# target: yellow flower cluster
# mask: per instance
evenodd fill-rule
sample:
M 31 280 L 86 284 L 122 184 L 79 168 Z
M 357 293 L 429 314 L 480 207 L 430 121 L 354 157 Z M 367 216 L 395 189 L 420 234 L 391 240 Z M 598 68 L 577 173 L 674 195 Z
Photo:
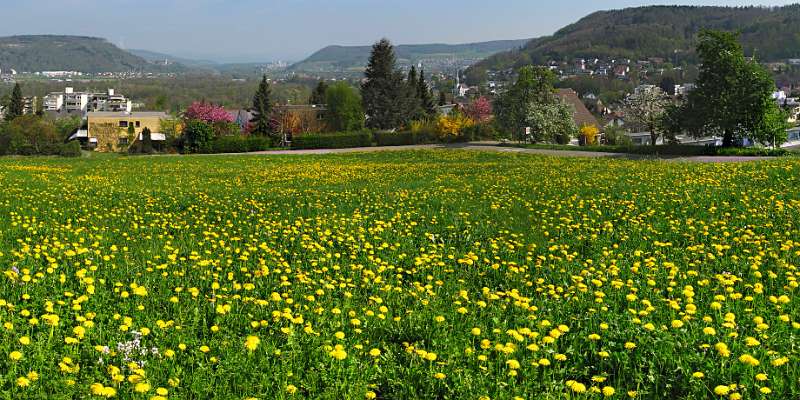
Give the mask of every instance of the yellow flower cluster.
M 297 157 L 109 157 L 78 159 L 0 159 L 0 345 L 3 349 L 4 393 L 8 398 L 229 399 L 317 398 L 466 398 L 481 399 L 587 398 L 799 398 L 800 351 L 793 341 L 800 333 L 800 162 L 792 158 L 761 163 L 700 164 L 602 159 L 569 159 L 450 150 Z M 457 132 L 463 121 L 443 121 L 442 132 Z

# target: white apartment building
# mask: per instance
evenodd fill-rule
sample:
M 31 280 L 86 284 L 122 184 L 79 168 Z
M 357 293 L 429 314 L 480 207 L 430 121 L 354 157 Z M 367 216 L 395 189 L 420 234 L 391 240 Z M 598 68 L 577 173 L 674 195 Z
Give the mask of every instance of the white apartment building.
M 92 92 L 75 92 L 72 87 L 66 87 L 64 92 L 53 92 L 44 97 L 43 107 L 45 111 L 69 113 L 84 115 L 89 112 L 97 111 L 116 112 L 132 112 L 132 102 L 123 95 L 116 94 L 114 89 L 109 89 L 105 92 L 100 93 Z

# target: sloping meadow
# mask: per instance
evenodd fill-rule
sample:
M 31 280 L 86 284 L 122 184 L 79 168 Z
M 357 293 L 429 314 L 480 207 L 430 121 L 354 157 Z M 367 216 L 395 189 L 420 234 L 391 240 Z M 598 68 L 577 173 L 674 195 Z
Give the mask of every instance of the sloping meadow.
M 5 398 L 236 399 L 316 398 L 331 399 L 736 398 L 794 398 L 800 396 L 798 278 L 800 253 L 800 162 L 792 160 L 737 164 L 706 164 L 574 159 L 445 150 L 316 156 L 212 156 L 79 159 L 1 159 L 0 166 L 0 391 Z

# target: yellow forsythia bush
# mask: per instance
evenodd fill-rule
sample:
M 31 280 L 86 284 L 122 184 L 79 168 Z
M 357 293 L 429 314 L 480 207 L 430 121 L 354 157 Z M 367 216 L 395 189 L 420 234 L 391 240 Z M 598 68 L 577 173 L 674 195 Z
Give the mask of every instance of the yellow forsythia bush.
M 597 145 L 598 141 L 599 129 L 594 125 L 585 125 L 580 129 L 580 133 L 585 139 L 585 143 L 588 147 L 588 145 Z
M 448 115 L 443 115 L 438 118 L 436 128 L 437 135 L 442 139 L 452 139 L 460 136 L 463 129 L 473 126 L 475 124 L 473 120 L 461 113 L 457 112 L 454 112 Z

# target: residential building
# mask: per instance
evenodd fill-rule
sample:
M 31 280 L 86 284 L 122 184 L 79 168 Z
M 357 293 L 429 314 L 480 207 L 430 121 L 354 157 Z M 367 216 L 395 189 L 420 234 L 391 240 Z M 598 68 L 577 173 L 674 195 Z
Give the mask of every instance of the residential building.
M 467 85 L 462 83 L 457 85 L 455 95 L 458 97 L 465 97 L 471 88 Z
M 800 146 L 800 127 L 796 128 L 792 128 L 787 131 L 787 142 L 782 147 L 795 147 Z
M 634 94 L 638 96 L 644 93 L 649 93 L 656 90 L 657 86 L 655 85 L 646 84 L 642 84 L 634 88 Z
M 155 142 L 167 140 L 165 136 L 161 131 L 161 121 L 169 117 L 165 112 L 123 112 L 93 111 L 87 113 L 87 127 L 86 131 L 80 130 L 71 136 L 69 140 L 79 140 L 85 147 L 92 147 L 99 151 L 124 151 L 138 140 L 141 140 L 141 133 L 147 127 L 151 133 L 151 139 Z
M 39 98 L 35 96 L 33 97 L 23 97 L 23 114 L 31 114 L 35 112 L 35 107 Z M 5 119 L 5 114 L 7 110 L 7 106 L 0 104 L 0 120 Z
M 244 132 L 248 129 L 249 124 L 253 117 L 253 113 L 248 110 L 241 109 L 239 110 L 231 110 L 227 111 L 233 118 L 234 122 L 239 126 L 241 131 Z
M 687 96 L 690 92 L 696 88 L 696 85 L 691 83 L 686 83 L 688 84 L 679 85 L 675 85 L 675 90 L 674 95 L 679 97 L 683 97 Z
M 38 102 L 39 98 L 36 96 L 32 96 L 34 97 L 23 97 L 23 114 L 32 114 L 36 112 L 36 106 Z
M 327 129 L 327 107 L 318 105 L 277 105 L 273 107 L 273 114 L 277 124 L 277 130 L 280 132 L 293 135 L 306 133 L 323 132 Z
M 626 132 L 625 135 L 629 137 L 633 145 L 638 146 L 644 146 L 651 145 L 652 141 L 652 136 L 651 138 L 650 132 Z M 663 137 L 658 137 L 656 144 L 660 145 L 664 144 Z
M 449 115 L 455 110 L 456 110 L 460 108 L 459 104 L 455 103 L 456 104 L 447 104 L 439 106 L 437 106 L 438 113 L 445 116 Z
M 72 87 L 66 87 L 64 92 L 54 92 L 47 95 L 44 99 L 43 105 L 45 111 L 84 115 L 89 112 L 101 111 L 112 112 L 132 112 L 132 102 L 123 95 L 116 94 L 114 89 L 109 89 L 105 92 L 75 92 Z
M 123 112 L 132 112 L 132 102 L 122 95 L 116 94 L 114 89 L 109 89 L 104 93 L 93 93 L 90 99 L 89 105 L 92 111 Z
M 594 126 L 600 128 L 601 126 L 593 115 L 581 100 L 573 89 L 557 89 L 556 93 L 556 97 L 560 99 L 572 107 L 574 112 L 573 117 L 575 123 L 579 128 L 585 126 Z
M 630 71 L 630 67 L 627 65 L 617 65 L 614 69 L 614 73 L 616 77 L 621 78 L 623 78 L 627 77 Z
M 800 119 L 800 105 L 795 102 L 790 105 L 788 104 L 782 108 L 787 111 L 788 115 L 787 120 L 790 124 L 796 124 Z
M 61 110 L 64 106 L 64 95 L 56 95 L 52 93 L 44 97 L 43 102 L 43 111 L 54 111 L 56 112 Z
M 36 75 L 41 75 L 50 78 L 60 78 L 76 76 L 82 76 L 84 73 L 77 71 L 42 71 Z

